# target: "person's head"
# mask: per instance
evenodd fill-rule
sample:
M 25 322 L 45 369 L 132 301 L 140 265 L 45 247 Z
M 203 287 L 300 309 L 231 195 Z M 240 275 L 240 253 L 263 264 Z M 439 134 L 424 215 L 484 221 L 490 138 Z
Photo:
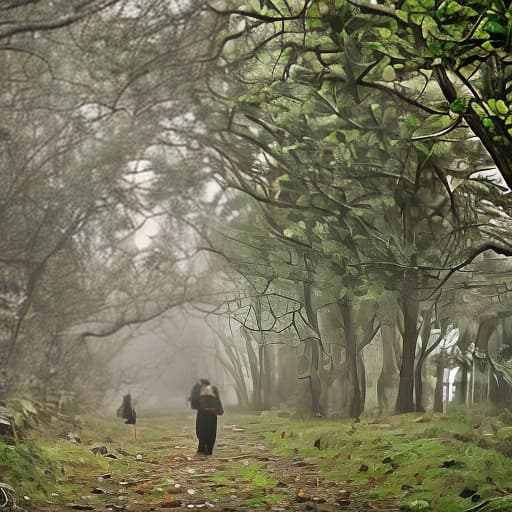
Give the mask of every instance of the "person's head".
M 201 396 L 216 396 L 214 391 L 213 386 L 209 385 L 206 385 L 202 386 L 200 393 Z
M 209 386 L 210 385 L 210 381 L 208 379 L 202 378 L 201 377 L 200 382 L 201 384 L 205 386 Z

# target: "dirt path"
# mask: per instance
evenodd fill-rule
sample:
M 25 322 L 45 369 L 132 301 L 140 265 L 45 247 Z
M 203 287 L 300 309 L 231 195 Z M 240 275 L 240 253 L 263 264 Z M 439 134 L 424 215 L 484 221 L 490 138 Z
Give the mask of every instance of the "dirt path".
M 184 419 L 170 421 L 169 436 L 164 440 L 151 440 L 151 418 L 138 424 L 138 440 L 120 443 L 104 443 L 109 461 L 109 471 L 102 474 L 86 475 L 79 466 L 68 468 L 62 484 L 73 490 L 73 501 L 69 503 L 69 492 L 65 503 L 63 497 L 55 495 L 45 512 L 58 512 L 75 510 L 112 511 L 189 510 L 236 511 L 248 510 L 287 511 L 312 511 L 325 512 L 345 510 L 372 510 L 387 511 L 398 510 L 396 502 L 374 504 L 364 500 L 364 489 L 356 490 L 351 486 L 352 480 L 336 482 L 323 480 L 314 459 L 301 457 L 297 454 L 290 456 L 280 456 L 272 453 L 263 432 L 259 431 L 257 421 L 241 427 L 225 422 L 219 426 L 218 441 L 212 457 L 195 455 L 196 441 L 193 432 L 193 416 Z

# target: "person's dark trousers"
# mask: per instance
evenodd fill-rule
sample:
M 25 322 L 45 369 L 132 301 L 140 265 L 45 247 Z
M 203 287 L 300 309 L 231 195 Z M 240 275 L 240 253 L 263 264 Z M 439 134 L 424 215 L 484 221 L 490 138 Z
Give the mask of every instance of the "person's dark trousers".
M 216 441 L 217 425 L 217 416 L 209 412 L 199 410 L 197 414 L 196 419 L 196 434 L 198 438 L 198 448 L 197 452 L 202 454 L 211 455 Z

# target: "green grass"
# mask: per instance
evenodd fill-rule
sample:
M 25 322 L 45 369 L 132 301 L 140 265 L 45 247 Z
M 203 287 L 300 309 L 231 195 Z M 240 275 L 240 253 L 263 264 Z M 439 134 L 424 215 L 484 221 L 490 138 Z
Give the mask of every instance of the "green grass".
M 0 480 L 14 488 L 19 502 L 25 501 L 25 495 L 32 504 L 46 504 L 51 497 L 52 493 L 56 493 L 72 501 L 76 496 L 76 492 L 71 484 L 64 484 L 68 474 L 78 475 L 101 474 L 110 470 L 109 460 L 99 455 L 95 455 L 82 445 L 73 444 L 63 439 L 52 439 L 53 435 L 28 441 L 13 446 L 7 445 L 0 441 Z M 106 422 L 100 419 L 93 419 L 87 430 L 93 433 L 98 426 L 103 425 L 106 431 L 111 431 Z M 100 438 L 102 434 L 99 427 L 99 434 L 94 434 L 94 438 Z M 48 432 L 53 431 L 50 426 Z
M 11 446 L 0 442 L 0 480 L 14 488 L 20 496 L 27 496 L 32 501 L 38 503 L 43 502 L 55 488 L 60 469 L 59 465 L 42 448 L 33 442 Z
M 266 488 L 273 487 L 277 484 L 277 480 L 268 475 L 258 462 L 252 461 L 246 464 L 243 462 L 237 462 L 230 471 L 239 478 L 248 482 L 252 486 L 256 488 Z
M 109 463 L 106 459 L 80 447 L 63 440 L 52 443 L 44 440 L 40 440 L 9 446 L 0 442 L 0 468 L 1 480 L 15 489 L 19 501 L 25 500 L 25 495 L 32 504 L 45 504 L 54 492 L 71 499 L 75 496 L 71 486 L 62 484 L 66 474 L 82 472 L 86 474 L 95 473 L 99 474 L 109 470 Z
M 462 512 L 477 504 L 458 495 L 467 487 L 477 491 L 482 501 L 489 501 L 479 510 L 486 512 L 512 510 L 511 497 L 499 497 L 500 493 L 512 492 L 512 460 L 493 449 L 482 448 L 470 440 L 479 438 L 463 414 L 451 417 L 430 416 L 423 422 L 416 422 L 419 416 L 414 414 L 392 417 L 389 425 L 375 425 L 364 421 L 353 425 L 350 421 L 309 420 L 279 417 L 274 411 L 256 416 L 230 414 L 228 423 L 237 423 L 247 428 L 247 435 L 254 443 L 263 444 L 275 455 L 308 459 L 317 465 L 324 479 L 352 492 L 352 496 L 356 502 L 392 500 L 408 511 L 429 504 L 432 510 L 447 512 Z M 126 478 L 135 477 L 140 473 L 140 466 L 133 456 L 116 461 L 92 454 L 86 445 L 112 440 L 116 448 L 123 447 L 133 455 L 140 453 L 160 464 L 159 447 L 185 443 L 191 447 L 195 444 L 191 417 L 171 418 L 142 418 L 137 427 L 139 437 L 134 441 L 132 428 L 113 418 L 87 418 L 82 429 L 82 445 L 74 445 L 66 441 L 42 439 L 13 447 L 0 444 L 0 480 L 15 487 L 20 496 L 27 495 L 34 504 L 47 502 L 52 492 L 58 492 L 61 500 L 75 501 L 83 491 L 77 483 L 87 481 L 87 477 L 111 471 Z M 225 464 L 208 478 L 219 485 L 214 492 L 225 500 L 235 493 L 248 506 L 271 506 L 290 498 L 290 494 L 282 494 L 276 479 L 259 460 L 250 457 Z M 162 483 L 154 482 L 154 487 L 165 487 L 169 482 L 165 474 L 160 476 Z M 158 495 L 149 489 L 148 496 Z
M 47 442 L 41 445 L 48 459 L 53 461 L 60 468 L 59 477 L 56 479 L 58 484 L 55 490 L 69 501 L 74 501 L 79 495 L 73 485 L 66 483 L 70 474 L 74 476 L 106 473 L 111 470 L 109 460 L 100 455 L 96 455 L 81 446 L 72 444 L 64 440 L 60 440 L 51 444 Z
M 215 483 L 225 485 L 225 487 L 217 489 L 217 494 L 233 494 L 238 492 L 236 486 L 240 484 L 251 497 L 245 500 L 246 505 L 254 506 L 264 504 L 273 505 L 279 503 L 287 496 L 280 493 L 274 493 L 272 489 L 277 485 L 278 480 L 267 473 L 263 467 L 256 461 L 248 460 L 234 462 L 231 466 L 227 466 L 223 472 L 214 474 L 212 479 Z
M 458 512 L 471 508 L 472 500 L 458 496 L 465 487 L 473 488 L 484 499 L 494 499 L 501 488 L 508 490 L 512 480 L 512 460 L 493 450 L 480 448 L 473 443 L 460 441 L 455 438 L 461 435 L 472 436 L 471 424 L 462 414 L 452 418 L 434 416 L 425 423 L 412 421 L 419 415 L 406 415 L 393 418 L 395 426 L 383 427 L 362 423 L 353 425 L 347 421 L 290 420 L 276 424 L 277 417 L 253 427 L 255 431 L 265 432 L 266 442 L 271 444 L 276 454 L 291 456 L 309 457 L 316 461 L 324 478 L 345 484 L 361 493 L 364 488 L 365 498 L 371 500 L 399 497 L 404 506 L 411 503 L 427 501 L 433 509 L 445 512 Z M 442 466 L 452 460 L 456 462 L 455 466 L 446 468 Z M 319 439 L 320 449 L 313 446 Z M 494 506 L 501 506 L 499 499 Z
M 270 505 L 274 505 L 278 504 L 287 498 L 287 495 L 270 493 L 265 495 L 260 496 L 248 499 L 244 502 L 249 506 L 260 506 L 265 504 Z

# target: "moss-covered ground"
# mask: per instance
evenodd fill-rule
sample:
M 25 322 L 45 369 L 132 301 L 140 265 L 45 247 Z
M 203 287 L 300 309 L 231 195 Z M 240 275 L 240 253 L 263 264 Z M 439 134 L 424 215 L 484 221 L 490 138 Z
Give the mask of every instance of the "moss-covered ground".
M 115 510 L 138 511 L 169 509 L 247 510 L 364 511 L 428 510 L 446 512 L 512 510 L 512 459 L 489 447 L 479 425 L 472 424 L 464 415 L 452 416 L 406 415 L 377 420 L 366 419 L 358 423 L 320 419 L 300 420 L 278 411 L 259 414 L 226 414 L 219 423 L 217 444 L 213 457 L 196 456 L 193 411 L 185 410 L 166 416 L 139 416 L 136 440 L 134 428 L 115 418 L 87 418 L 79 433 L 81 444 L 48 435 L 14 448 L 0 443 L 0 480 L 16 490 L 18 506 L 26 510 L 48 511 L 81 510 Z

